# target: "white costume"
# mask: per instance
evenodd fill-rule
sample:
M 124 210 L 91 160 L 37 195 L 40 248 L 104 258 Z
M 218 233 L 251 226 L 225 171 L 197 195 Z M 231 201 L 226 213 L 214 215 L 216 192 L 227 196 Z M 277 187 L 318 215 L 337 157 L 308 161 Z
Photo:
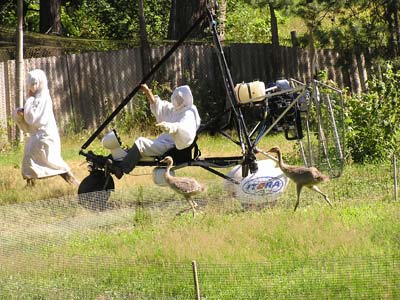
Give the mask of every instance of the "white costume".
M 166 132 L 158 136 L 154 141 L 147 138 L 141 137 L 136 140 L 135 144 L 142 156 L 156 156 L 164 154 L 167 151 L 175 146 L 178 149 L 184 149 L 192 144 L 196 136 L 197 129 L 199 128 L 201 120 L 196 107 L 193 103 L 193 97 L 189 86 L 185 85 L 176 88 L 171 97 L 171 102 L 161 100 L 159 96 L 155 96 L 155 102 L 150 105 L 151 110 L 155 116 L 160 128 Z
M 110 170 L 115 174 L 118 179 L 122 177 L 123 173 L 127 174 L 131 172 L 139 161 L 146 156 L 159 156 L 176 146 L 177 149 L 183 149 L 189 147 L 194 141 L 196 136 L 197 130 L 200 126 L 200 118 L 196 107 L 193 103 L 193 97 L 189 86 L 185 85 L 175 89 L 171 97 L 171 102 L 162 100 L 157 96 L 150 94 L 146 95 L 150 99 L 154 98 L 154 103 L 152 100 L 150 106 L 152 112 L 155 116 L 159 127 L 165 132 L 153 140 L 143 137 L 139 137 L 128 151 L 123 159 L 117 163 L 109 166 Z
M 34 70 L 29 72 L 27 80 L 28 88 L 33 95 L 26 100 L 23 111 L 23 116 L 17 114 L 18 108 L 13 114 L 15 122 L 24 131 L 30 134 L 25 144 L 24 155 L 22 163 L 22 175 L 24 179 L 38 179 L 70 172 L 70 168 L 61 157 L 61 145 L 58 130 L 53 112 L 52 101 L 49 92 L 45 73 L 41 70 Z

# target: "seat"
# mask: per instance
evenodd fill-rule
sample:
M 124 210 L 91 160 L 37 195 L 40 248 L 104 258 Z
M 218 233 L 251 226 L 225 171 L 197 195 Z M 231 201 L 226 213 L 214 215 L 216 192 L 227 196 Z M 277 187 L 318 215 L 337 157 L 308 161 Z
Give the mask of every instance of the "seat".
M 175 165 L 181 164 L 187 162 L 197 159 L 201 154 L 201 153 L 197 144 L 197 139 L 198 137 L 196 136 L 193 142 L 189 147 L 182 149 L 177 149 L 176 147 L 172 148 L 159 157 L 158 156 L 158 160 L 162 160 L 164 158 L 168 156 L 171 156 L 173 160 Z

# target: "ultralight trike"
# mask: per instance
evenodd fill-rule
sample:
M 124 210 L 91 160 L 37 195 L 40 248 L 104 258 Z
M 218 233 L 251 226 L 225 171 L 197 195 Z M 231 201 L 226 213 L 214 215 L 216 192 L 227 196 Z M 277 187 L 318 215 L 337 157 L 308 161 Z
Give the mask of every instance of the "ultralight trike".
M 98 128 L 83 145 L 80 151 L 88 163 L 90 173 L 81 183 L 78 190 L 79 195 L 91 192 L 113 190 L 115 186 L 113 176 L 109 169 L 107 160 L 115 160 L 115 154 L 121 151 L 121 143 L 115 130 L 110 132 L 103 139 L 103 146 L 112 152 L 108 157 L 85 150 L 139 90 L 141 84 L 146 83 L 157 70 L 174 52 L 203 20 L 207 19 L 210 26 L 229 105 L 225 110 L 213 117 L 200 127 L 198 135 L 212 127 L 215 131 L 215 123 L 226 115 L 231 116 L 236 138 L 221 129 L 216 131 L 237 145 L 240 150 L 237 156 L 202 157 L 201 152 L 195 140 L 191 146 L 182 150 L 172 149 L 159 157 L 149 157 L 140 161 L 137 166 L 153 166 L 155 172 L 162 174 L 165 165 L 159 162 L 166 156 L 171 156 L 174 161 L 174 169 L 189 167 L 200 167 L 238 186 L 247 194 L 256 196 L 272 194 L 279 191 L 274 183 L 275 176 L 266 176 L 264 172 L 257 176 L 260 165 L 255 155 L 263 151 L 257 147 L 260 141 L 271 132 L 282 131 L 288 140 L 298 141 L 299 150 L 305 166 L 317 166 L 328 173 L 330 177 L 340 177 L 343 167 L 343 147 L 344 137 L 342 92 L 315 79 L 306 84 L 293 79 L 280 79 L 267 86 L 262 81 L 234 84 L 221 44 L 214 15 L 214 7 L 207 6 L 204 12 L 186 33 L 171 48 L 164 56 Z M 231 168 L 239 165 L 241 174 L 239 178 L 221 171 L 221 169 Z M 244 182 L 248 176 L 255 176 L 259 190 Z M 251 122 L 245 118 L 245 113 L 251 111 Z

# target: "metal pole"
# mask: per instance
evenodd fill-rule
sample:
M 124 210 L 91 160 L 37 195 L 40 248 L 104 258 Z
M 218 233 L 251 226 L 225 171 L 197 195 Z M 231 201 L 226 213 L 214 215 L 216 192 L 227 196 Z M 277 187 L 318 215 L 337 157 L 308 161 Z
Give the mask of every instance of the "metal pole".
M 16 50 L 17 54 L 17 58 L 15 68 L 16 66 L 16 107 L 23 107 L 23 74 L 24 70 L 23 53 L 23 0 L 18 0 L 17 3 L 17 31 L 16 29 L 17 41 Z M 21 130 L 19 130 L 18 137 L 19 141 L 23 139 L 23 135 Z
M 394 185 L 394 198 L 396 202 L 398 200 L 397 183 L 397 167 L 396 156 L 397 155 L 393 154 L 393 169 Z
M 197 300 L 201 300 L 200 291 L 199 283 L 198 278 L 197 266 L 196 261 L 192 261 L 192 265 L 194 281 L 195 291 L 195 299 Z

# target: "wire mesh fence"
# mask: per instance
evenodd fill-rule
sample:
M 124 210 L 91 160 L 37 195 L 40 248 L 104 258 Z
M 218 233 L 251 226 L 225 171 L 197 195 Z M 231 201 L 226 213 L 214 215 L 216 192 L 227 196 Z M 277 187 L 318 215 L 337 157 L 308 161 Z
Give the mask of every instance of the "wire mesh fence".
M 311 259 L 304 261 L 281 261 L 270 263 L 225 264 L 199 263 L 198 268 L 200 299 L 398 299 L 400 295 L 398 288 L 400 281 L 400 261 L 398 257 L 369 257 L 367 258 L 349 258 L 325 260 Z M 32 263 L 24 262 L 30 265 L 30 270 L 14 265 L 10 271 L 7 265 L 2 264 L 1 271 L 0 295 L 2 299 L 196 299 L 194 278 L 190 262 L 179 264 L 141 264 L 126 260 L 115 260 L 104 257 L 78 257 L 66 259 L 54 255 Z M 13 257 L 21 261 L 21 257 Z
M 93 251 L 79 246 L 78 240 L 93 239 L 93 233 L 114 229 L 117 233 L 120 228 L 134 228 L 150 219 L 154 222 L 167 222 L 189 206 L 186 202 L 164 187 L 140 187 L 128 190 L 85 194 L 85 200 L 93 203 L 89 207 L 79 204 L 77 195 L 20 204 L 0 206 L 0 299 L 196 299 L 193 268 L 190 261 L 179 263 L 165 263 L 136 261 L 128 249 L 125 256 L 114 256 L 107 254 L 107 244 L 115 241 L 105 241 L 105 249 Z M 257 263 L 215 263 L 197 262 L 197 272 L 201 299 L 396 299 L 400 299 L 400 258 L 395 255 L 386 256 L 315 258 L 266 261 Z M 383 201 L 393 199 L 393 166 L 389 164 L 381 166 L 349 166 L 341 177 L 322 187 L 336 207 L 347 201 Z M 293 184 L 289 184 L 287 191 L 281 198 L 270 201 L 266 198 L 257 200 L 246 198 L 232 198 L 216 180 L 208 183 L 207 195 L 195 196 L 201 210 L 212 207 L 229 212 L 238 212 L 246 210 L 273 209 L 277 207 L 292 209 L 295 201 L 296 192 Z M 325 204 L 320 195 L 306 189 L 303 193 L 300 207 Z

